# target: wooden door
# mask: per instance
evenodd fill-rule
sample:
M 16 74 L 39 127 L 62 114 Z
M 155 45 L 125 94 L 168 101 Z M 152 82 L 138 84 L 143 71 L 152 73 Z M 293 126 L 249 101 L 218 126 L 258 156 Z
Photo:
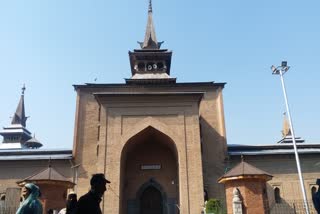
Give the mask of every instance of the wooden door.
M 162 197 L 160 191 L 153 187 L 148 187 L 143 193 L 140 199 L 140 214 L 162 214 L 163 212 L 163 206 Z

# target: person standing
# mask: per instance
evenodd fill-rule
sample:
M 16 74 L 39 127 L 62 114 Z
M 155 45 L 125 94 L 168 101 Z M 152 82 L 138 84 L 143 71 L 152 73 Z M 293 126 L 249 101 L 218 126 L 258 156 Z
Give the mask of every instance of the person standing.
M 74 192 L 70 192 L 67 197 L 66 206 L 66 207 L 60 210 L 58 214 L 74 214 L 77 204 L 77 194 Z
M 102 214 L 101 208 L 100 207 L 100 203 L 102 199 L 103 193 L 107 190 L 106 185 L 107 183 L 111 183 L 112 182 L 108 181 L 102 173 L 92 175 L 90 182 L 91 187 L 89 191 L 89 192 L 79 198 L 74 214 Z
M 320 179 L 317 179 L 316 182 L 317 186 L 318 184 L 318 188 L 317 192 L 316 192 L 312 195 L 312 199 L 314 207 L 318 214 L 320 214 Z
M 68 195 L 67 199 L 66 210 L 66 214 L 73 214 L 77 205 L 77 194 L 74 192 L 70 192 Z
M 30 183 L 29 183 L 25 185 L 22 190 L 22 194 L 25 199 L 21 204 L 16 213 L 17 214 L 42 214 L 43 210 L 42 205 L 38 198 L 40 194 L 39 187 L 34 184 Z

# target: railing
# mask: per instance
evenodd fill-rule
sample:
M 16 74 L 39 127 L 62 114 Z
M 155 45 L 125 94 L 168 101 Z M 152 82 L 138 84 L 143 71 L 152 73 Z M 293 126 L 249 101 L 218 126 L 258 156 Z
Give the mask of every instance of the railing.
M 15 214 L 17 210 L 17 208 L 15 207 L 6 207 L 2 206 L 1 208 L 0 206 L 0 214 Z
M 274 203 L 274 204 L 270 206 L 270 214 L 305 214 L 306 212 L 305 213 L 304 201 L 302 200 L 281 200 L 281 202 L 279 203 Z M 308 201 L 307 203 L 308 203 L 310 211 L 310 214 L 317 214 L 317 213 L 313 205 L 312 201 Z

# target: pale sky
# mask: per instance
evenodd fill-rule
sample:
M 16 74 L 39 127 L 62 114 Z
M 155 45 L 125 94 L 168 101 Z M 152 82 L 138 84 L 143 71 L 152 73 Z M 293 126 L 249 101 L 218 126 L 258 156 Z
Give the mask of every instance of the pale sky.
M 270 65 L 280 65 L 282 60 L 286 60 L 291 68 L 285 75 L 285 79 L 294 127 L 297 136 L 304 138 L 307 143 L 320 143 L 319 125 L 320 117 L 319 81 L 320 77 L 320 0 L 278 0 L 258 1 L 254 0 L 232 1 L 219 1 L 213 0 L 191 1 L 153 0 L 153 15 L 158 41 L 165 40 L 163 47 L 173 51 L 171 74 L 179 82 L 204 82 L 211 81 L 227 83 L 223 92 L 226 122 L 227 140 L 229 144 L 274 144 L 281 139 L 282 124 L 285 107 L 281 86 L 280 77 L 271 74 Z M 73 139 L 76 95 L 71 85 L 92 82 L 97 78 L 97 83 L 124 83 L 124 79 L 131 76 L 128 55 L 128 51 L 139 47 L 136 41 L 143 41 L 147 17 L 148 0 L 28 0 L 13 0 L 0 2 L 0 127 L 9 125 L 19 100 L 23 83 L 26 84 L 25 100 L 26 114 L 30 117 L 27 122 L 27 128 L 44 144 L 44 148 L 72 148 Z

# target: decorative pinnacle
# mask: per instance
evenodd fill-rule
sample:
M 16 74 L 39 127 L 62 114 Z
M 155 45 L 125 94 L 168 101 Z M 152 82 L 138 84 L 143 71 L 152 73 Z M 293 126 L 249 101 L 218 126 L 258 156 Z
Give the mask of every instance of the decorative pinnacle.
M 149 3 L 148 12 L 152 12 L 152 0 L 149 0 Z
M 23 96 L 26 89 L 25 85 L 24 83 L 22 89 L 21 87 L 22 91 L 22 94 Z

